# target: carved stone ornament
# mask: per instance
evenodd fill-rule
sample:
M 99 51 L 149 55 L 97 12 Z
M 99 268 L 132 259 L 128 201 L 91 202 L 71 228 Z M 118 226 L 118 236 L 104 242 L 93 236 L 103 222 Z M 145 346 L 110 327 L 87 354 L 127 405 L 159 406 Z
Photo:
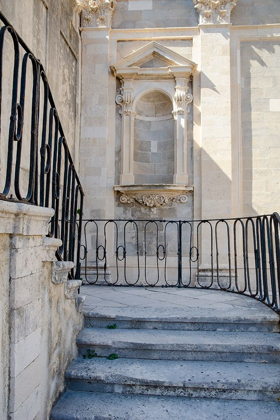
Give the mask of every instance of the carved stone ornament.
M 119 112 L 121 116 L 130 114 L 132 110 L 133 90 L 129 88 L 127 89 L 126 90 L 123 86 L 121 89 L 121 93 L 116 96 L 116 102 L 120 107 L 120 108 Z
M 186 203 L 188 199 L 186 195 L 181 195 L 177 197 L 170 196 L 164 195 L 155 195 L 157 194 L 149 195 L 140 195 L 130 196 L 130 197 L 124 194 L 120 197 L 120 202 L 124 204 L 130 204 L 136 201 L 140 204 L 150 208 L 159 207 L 175 202 L 178 203 Z
M 116 0 L 76 0 L 76 9 L 78 12 L 83 11 L 83 22 L 84 26 L 103 27 L 110 27 L 111 25 L 112 16 L 117 4 Z
M 179 88 L 176 88 L 176 92 L 174 96 L 174 98 L 177 108 L 175 112 L 176 113 L 179 115 L 183 115 L 190 112 L 189 105 L 193 102 L 193 98 L 192 94 L 188 93 L 187 93 Z
M 121 204 L 132 204 L 136 202 L 142 206 L 149 208 L 155 213 L 156 209 L 172 203 L 183 204 L 187 203 L 188 199 L 187 193 L 193 190 L 189 187 L 170 185 L 163 186 L 157 185 L 152 185 L 150 186 L 146 185 L 140 186 L 118 186 L 114 187 L 115 191 L 121 192 L 120 199 Z
M 196 9 L 200 16 L 200 24 L 210 24 L 225 23 L 229 24 L 230 20 L 231 12 L 236 5 L 238 0 L 194 0 L 194 5 Z

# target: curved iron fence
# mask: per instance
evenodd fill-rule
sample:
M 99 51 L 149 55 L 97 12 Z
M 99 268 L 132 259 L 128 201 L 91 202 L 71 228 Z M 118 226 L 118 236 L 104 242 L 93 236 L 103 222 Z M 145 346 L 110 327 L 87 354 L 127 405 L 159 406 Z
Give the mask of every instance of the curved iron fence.
M 88 284 L 107 285 L 185 287 L 196 287 L 206 289 L 217 289 L 245 295 L 259 300 L 280 313 L 280 279 L 279 214 L 275 214 L 255 217 L 231 219 L 189 221 L 147 220 L 84 220 L 84 239 L 82 255 L 82 274 Z
M 45 71 L 41 63 L 34 55 L 0 11 L 0 13 L 0 71 L 0 102 L 1 166 L 3 175 L 1 179 L 3 186 L 0 191 L 0 199 L 53 208 L 56 212 L 50 223 L 49 235 L 61 239 L 63 244 L 57 251 L 57 257 L 62 260 L 72 261 L 76 262 L 76 269 L 72 270 L 71 277 L 80 278 L 80 254 L 81 226 L 84 193 L 76 171 L 52 95 Z M 7 127 L 7 140 L 3 134 L 3 130 Z

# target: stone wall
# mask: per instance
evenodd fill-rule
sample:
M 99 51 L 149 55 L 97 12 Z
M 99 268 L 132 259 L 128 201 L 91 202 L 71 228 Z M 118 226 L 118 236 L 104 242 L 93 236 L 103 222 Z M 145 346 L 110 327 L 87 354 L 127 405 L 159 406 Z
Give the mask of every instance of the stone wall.
M 173 184 L 174 162 L 174 120 L 172 114 L 173 107 L 170 98 L 159 92 L 153 92 L 145 95 L 138 102 L 136 108 L 135 130 L 134 139 L 134 168 L 135 184 Z
M 77 289 L 80 285 L 81 281 L 67 281 L 68 271 L 73 267 L 73 263 L 55 262 L 55 251 L 61 244 L 60 240 L 44 237 L 48 231 L 48 223 L 54 211 L 48 208 L 42 208 L 21 204 L 9 203 L 0 201 L 0 235 L 1 247 L 0 286 L 1 293 L 0 308 L 1 314 L 0 335 L 1 348 L 0 357 L 0 368 L 2 385 L 0 395 L 1 420 L 21 420 L 48 419 L 51 407 L 64 387 L 64 373 L 69 363 L 76 355 L 75 338 L 82 327 L 82 315 L 79 311 L 82 298 L 77 296 Z
M 197 26 L 198 18 L 197 14 L 193 6 L 193 0 L 119 0 L 113 17 L 112 28 L 122 28 L 126 29 L 139 28 L 178 27 L 188 27 Z
M 238 0 L 238 6 L 233 10 L 232 15 L 232 25 L 260 25 L 280 23 L 280 5 L 278 0 Z
M 241 82 L 242 138 L 242 160 L 243 182 L 243 211 L 244 215 L 265 214 L 278 210 L 280 206 L 279 191 L 280 184 L 279 180 L 280 174 L 280 146 L 279 142 L 280 128 L 280 77 L 279 73 L 280 59 L 280 41 L 250 41 L 241 43 Z
M 18 1 L 0 0 L 0 10 L 10 22 L 34 54 L 42 63 L 46 71 L 49 83 L 70 149 L 77 166 L 79 161 L 80 110 L 80 40 L 79 29 L 80 19 L 78 14 L 74 12 L 75 0 L 26 0 Z M 7 55 L 5 59 L 6 73 L 11 73 L 11 67 L 7 69 L 7 65 L 13 65 L 11 57 Z M 4 132 L 1 141 L 1 149 L 6 141 Z M 9 119 L 4 118 L 1 123 L 8 126 Z M 5 104 L 9 102 L 5 98 Z

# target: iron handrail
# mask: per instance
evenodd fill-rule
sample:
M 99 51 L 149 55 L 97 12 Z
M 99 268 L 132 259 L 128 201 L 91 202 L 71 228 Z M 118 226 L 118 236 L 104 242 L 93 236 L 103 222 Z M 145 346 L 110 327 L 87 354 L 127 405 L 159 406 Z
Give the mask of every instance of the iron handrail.
M 76 268 L 71 271 L 72 278 L 80 278 L 80 249 L 84 192 L 76 170 L 48 81 L 43 65 L 35 56 L 4 15 L 0 11 L 0 20 L 3 25 L 0 30 L 0 129 L 8 127 L 6 166 L 4 187 L 0 192 L 0 199 L 45 207 L 51 207 L 56 211 L 50 223 L 49 235 L 61 239 L 63 244 L 57 251 L 57 258 L 61 260 L 72 261 L 76 262 Z M 10 103 L 10 111 L 9 120 L 3 121 L 3 81 L 6 43 L 8 38 L 13 43 L 13 55 L 12 86 L 8 86 L 11 94 L 7 99 Z M 22 150 L 29 146 L 29 166 L 24 172 L 23 164 L 28 164 L 22 161 Z M 30 123 L 29 144 L 23 144 L 25 132 L 25 123 L 29 118 Z M 32 92 L 27 91 L 27 79 L 32 79 Z M 27 95 L 30 95 L 31 105 L 27 110 Z

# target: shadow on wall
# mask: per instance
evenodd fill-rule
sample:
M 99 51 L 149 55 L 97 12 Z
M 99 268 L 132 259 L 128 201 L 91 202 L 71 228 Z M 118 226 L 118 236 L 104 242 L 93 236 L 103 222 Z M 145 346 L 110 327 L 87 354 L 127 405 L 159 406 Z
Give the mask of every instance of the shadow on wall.
M 242 171 L 243 183 L 242 187 L 243 199 L 243 215 L 253 215 L 270 213 L 279 209 L 280 203 L 279 197 L 280 181 L 280 94 L 280 77 L 279 73 L 280 57 L 280 41 L 275 41 L 241 42 L 241 110 L 242 140 Z

